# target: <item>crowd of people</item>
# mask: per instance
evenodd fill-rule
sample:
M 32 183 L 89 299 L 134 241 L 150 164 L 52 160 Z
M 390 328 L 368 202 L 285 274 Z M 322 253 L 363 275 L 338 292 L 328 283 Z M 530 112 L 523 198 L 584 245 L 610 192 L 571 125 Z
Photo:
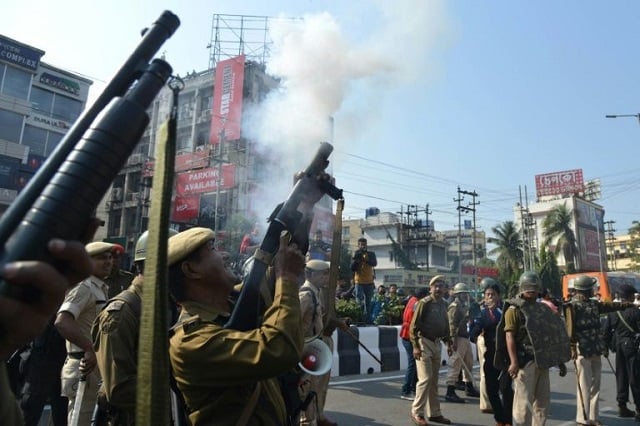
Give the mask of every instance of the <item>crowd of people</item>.
M 603 356 L 608 357 L 610 351 L 616 353 L 616 372 L 618 415 L 640 421 L 639 391 L 640 375 L 639 335 L 640 325 L 640 309 L 633 303 L 635 288 L 624 283 L 619 290 L 620 301 L 602 302 L 594 293 L 596 279 L 585 275 L 578 278 L 568 298 L 562 304 L 543 291 L 539 276 L 533 272 L 526 272 L 520 277 L 516 293 L 510 298 L 500 298 L 504 288 L 494 279 L 485 277 L 480 284 L 483 291 L 482 301 L 475 303 L 469 296 L 469 288 L 463 283 L 456 284 L 451 292 L 451 300 L 446 301 L 446 277 L 437 275 L 430 280 L 428 295 L 422 290 L 411 297 L 405 308 L 400 336 L 407 352 L 408 362 L 401 398 L 413 401 L 410 411 L 411 420 L 417 425 L 433 423 L 450 424 L 451 420 L 442 414 L 438 392 L 438 373 L 441 366 L 441 345 L 445 345 L 449 356 L 445 401 L 456 403 L 467 402 L 456 394 L 456 389 L 465 390 L 467 397 L 479 397 L 478 405 L 481 412 L 493 414 L 496 425 L 545 425 L 549 413 L 550 397 L 549 369 L 556 368 L 562 378 L 568 373 L 565 363 L 572 362 L 576 376 L 576 425 L 601 425 L 599 417 L 600 376 Z M 475 342 L 480 366 L 480 390 L 475 389 L 472 371 L 473 360 L 468 345 Z M 629 388 L 636 404 L 635 412 L 629 409 Z
M 475 301 L 467 284 L 457 282 L 450 290 L 445 276 L 433 276 L 427 288 L 419 288 L 405 299 L 398 296 L 398 286 L 379 286 L 374 296 L 375 253 L 368 251 L 362 238 L 352 264 L 356 293 L 373 323 L 381 305 L 392 302 L 404 306 L 400 338 L 409 359 L 400 397 L 411 402 L 410 419 L 418 425 L 453 423 L 441 409 L 438 383 L 443 344 L 449 356 L 444 400 L 453 403 L 467 403 L 456 391 L 477 400 L 481 412 L 493 414 L 496 425 L 544 425 L 550 410 L 550 368 L 566 376 L 566 363 L 572 362 L 576 375 L 576 424 L 599 425 L 601 358 L 615 351 L 618 415 L 640 421 L 640 359 L 637 336 L 640 329 L 640 309 L 634 304 L 635 288 L 623 284 L 618 291 L 619 301 L 603 302 L 594 296 L 594 278 L 579 276 L 569 298 L 561 305 L 543 291 L 539 276 L 533 272 L 522 273 L 514 296 L 502 298 L 504 287 L 490 277 L 481 281 L 482 299 Z M 273 285 L 259 326 L 244 331 L 224 327 L 233 310 L 239 283 L 223 254 L 215 248 L 213 231 L 206 228 L 193 228 L 169 237 L 167 261 L 173 320 L 168 336 L 172 391 L 183 410 L 175 414 L 176 424 L 336 425 L 324 412 L 330 374 L 325 361 L 306 356 L 308 347 L 324 345 L 333 352 L 332 332 L 337 328 L 348 331 L 348 322 L 335 316 L 334 294 L 329 294 L 330 247 L 315 243 L 316 254 L 303 253 L 283 235 L 268 276 Z M 66 276 L 42 261 L 6 265 L 1 275 L 11 285 L 31 285 L 47 296 L 27 302 L 0 296 L 0 351 L 9 368 L 0 371 L 2 423 L 37 425 L 45 402 L 50 403 L 54 425 L 135 424 L 135 404 L 140 316 L 147 234 L 138 240 L 134 257 L 137 274 L 126 274 L 115 260 L 124 250 L 112 243 L 94 242 L 81 246 L 78 242 L 51 241 L 52 256 L 74 261 Z M 479 384 L 474 380 L 472 343 L 476 344 L 481 369 Z M 630 396 L 636 404 L 635 411 L 629 408 Z M 120 291 L 113 295 L 111 285 Z

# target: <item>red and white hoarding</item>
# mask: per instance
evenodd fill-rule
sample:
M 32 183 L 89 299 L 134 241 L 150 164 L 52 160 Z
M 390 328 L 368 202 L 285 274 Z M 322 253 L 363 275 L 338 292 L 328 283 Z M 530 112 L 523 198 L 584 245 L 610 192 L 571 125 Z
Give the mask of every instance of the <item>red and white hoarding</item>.
M 584 185 L 582 169 L 574 169 L 565 171 L 543 174 L 535 176 L 536 186 L 536 193 L 538 198 L 546 196 L 572 194 L 584 191 Z
M 216 191 L 218 187 L 222 190 L 232 188 L 235 184 L 235 164 L 226 164 L 221 166 L 221 173 L 218 177 L 218 167 L 197 170 L 177 174 L 176 179 L 176 196 L 183 196 L 206 193 Z
M 219 143 L 221 133 L 224 129 L 224 140 L 236 140 L 240 139 L 241 133 L 242 103 L 244 71 L 245 55 L 239 55 L 241 56 L 218 62 L 216 66 L 213 99 L 211 128 L 210 135 L 210 143 L 215 144 Z
M 171 219 L 174 222 L 190 222 L 198 218 L 200 206 L 200 195 L 190 195 L 188 196 L 176 196 L 173 205 L 173 209 Z

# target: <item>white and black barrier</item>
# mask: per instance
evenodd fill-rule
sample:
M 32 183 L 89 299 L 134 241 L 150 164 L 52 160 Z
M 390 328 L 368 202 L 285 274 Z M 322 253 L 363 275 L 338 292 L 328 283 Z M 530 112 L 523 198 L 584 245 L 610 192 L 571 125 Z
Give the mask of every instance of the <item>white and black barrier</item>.
M 332 335 L 334 346 L 331 376 L 359 375 L 402 370 L 407 369 L 407 357 L 405 349 L 399 336 L 400 326 L 384 326 L 350 327 L 351 334 L 338 329 Z M 442 344 L 442 360 L 447 363 L 448 357 L 446 346 Z M 354 335 L 382 364 L 375 360 L 353 337 Z M 475 345 L 471 344 L 474 352 L 474 359 L 477 359 Z

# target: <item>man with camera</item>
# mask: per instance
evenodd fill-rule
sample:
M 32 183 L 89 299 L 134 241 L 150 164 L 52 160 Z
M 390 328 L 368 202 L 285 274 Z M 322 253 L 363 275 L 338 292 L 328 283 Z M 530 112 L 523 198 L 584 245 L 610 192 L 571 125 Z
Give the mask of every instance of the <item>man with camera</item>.
M 353 256 L 351 265 L 351 269 L 354 273 L 355 292 L 356 298 L 363 308 L 363 316 L 368 324 L 372 324 L 371 313 L 371 301 L 374 290 L 374 280 L 375 276 L 374 267 L 378 265 L 375 253 L 367 250 L 367 241 L 365 237 L 358 240 L 358 249 Z

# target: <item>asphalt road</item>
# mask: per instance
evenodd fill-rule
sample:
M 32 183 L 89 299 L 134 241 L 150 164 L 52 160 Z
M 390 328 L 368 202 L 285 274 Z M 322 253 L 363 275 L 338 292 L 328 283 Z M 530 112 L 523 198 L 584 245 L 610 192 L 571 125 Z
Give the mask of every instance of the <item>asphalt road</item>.
M 411 402 L 400 399 L 404 371 L 389 373 L 366 375 L 334 377 L 330 383 L 325 412 L 327 416 L 342 426 L 378 426 L 389 425 L 396 426 L 413 425 L 409 417 Z M 557 369 L 550 369 L 551 385 L 551 409 L 547 422 L 547 426 L 562 426 L 575 425 L 576 405 L 576 382 L 573 364 L 569 361 L 567 377 L 559 377 Z M 458 404 L 446 402 L 443 397 L 446 391 L 445 381 L 447 366 L 440 370 L 439 392 L 441 396 L 441 408 L 444 415 L 452 420 L 452 424 L 461 426 L 465 425 L 496 425 L 492 415 L 482 413 L 479 409 L 479 399 L 466 397 L 462 391 L 456 392 L 467 400 L 466 404 Z M 602 367 L 600 402 L 600 422 L 608 426 L 636 425 L 633 418 L 629 419 L 617 418 L 617 410 L 615 377 L 604 357 Z M 480 383 L 477 364 L 474 369 L 475 383 Z M 610 359 L 615 366 L 615 355 L 611 354 Z M 627 406 L 633 410 L 635 406 L 631 403 Z

